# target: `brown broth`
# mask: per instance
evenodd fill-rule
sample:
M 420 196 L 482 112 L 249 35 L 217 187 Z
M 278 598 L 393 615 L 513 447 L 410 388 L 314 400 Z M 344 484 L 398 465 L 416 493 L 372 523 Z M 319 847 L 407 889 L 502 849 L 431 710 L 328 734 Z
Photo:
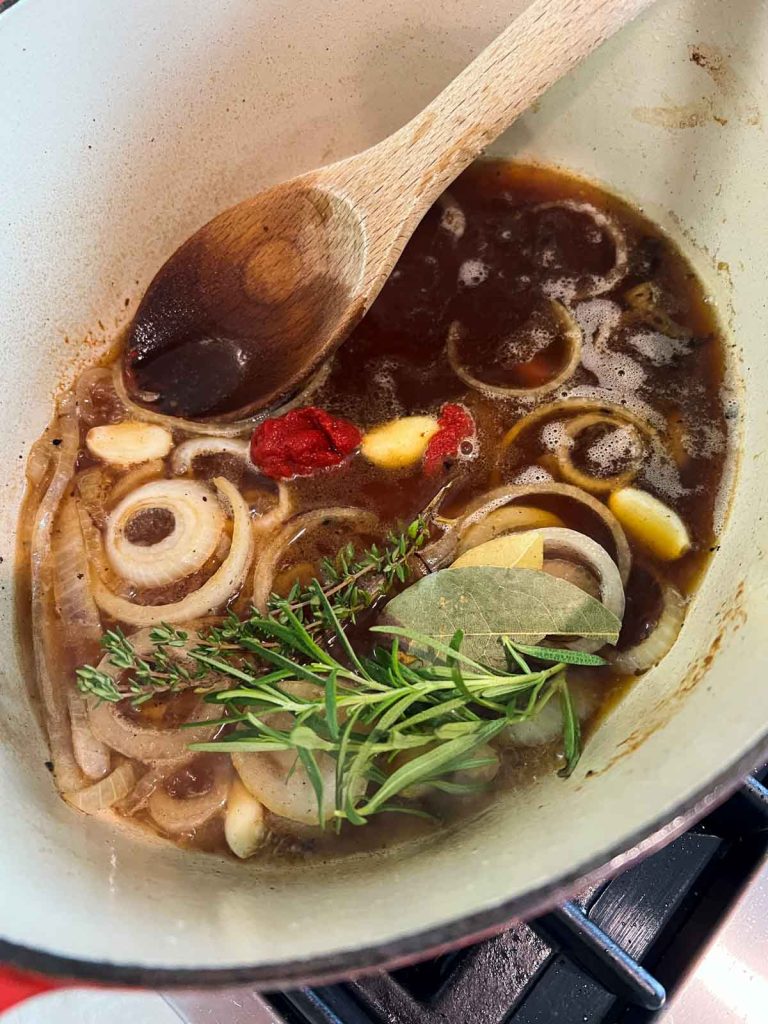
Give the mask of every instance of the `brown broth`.
M 716 505 L 726 456 L 728 431 L 723 396 L 724 344 L 714 311 L 701 284 L 675 245 L 637 209 L 590 183 L 554 169 L 485 161 L 472 167 L 451 187 L 450 198 L 427 213 L 371 310 L 337 354 L 329 377 L 311 403 L 346 417 L 364 429 L 403 415 L 437 412 L 445 401 L 462 401 L 471 411 L 478 427 L 478 458 L 448 466 L 444 475 L 429 479 L 420 467 L 399 471 L 382 471 L 356 456 L 336 469 L 290 482 L 296 511 L 351 504 L 376 513 L 384 528 L 408 521 L 424 508 L 448 477 L 454 481 L 445 512 L 450 515 L 497 484 L 559 475 L 551 441 L 558 434 L 557 418 L 527 431 L 501 455 L 500 440 L 517 421 L 542 403 L 583 394 L 609 400 L 652 420 L 667 456 L 641 468 L 636 483 L 672 507 L 683 519 L 693 540 L 690 550 L 676 562 L 660 562 L 638 549 L 626 591 L 627 605 L 619 647 L 630 647 L 649 634 L 659 616 L 659 582 L 669 582 L 687 596 L 695 586 L 717 541 Z M 394 845 L 429 828 L 411 818 L 387 816 L 361 829 L 345 828 L 340 836 L 274 819 L 265 855 L 323 855 Z M 445 354 L 450 325 L 460 324 L 459 359 L 473 375 L 496 387 L 534 388 L 555 376 L 569 353 L 552 299 L 566 303 L 589 339 L 581 365 L 558 390 L 535 402 L 526 397 L 498 398 L 470 388 L 455 374 Z M 318 539 L 306 538 L 291 547 L 278 566 L 277 588 L 285 593 L 296 579 L 305 581 L 346 539 L 337 526 Z M 598 476 L 620 471 L 624 455 L 600 426 L 586 429 L 570 451 L 576 464 Z M 628 682 L 608 669 L 575 669 L 570 677 L 583 698 L 587 727 Z M 553 745 L 509 749 L 494 787 L 516 785 L 557 763 Z M 245 476 L 233 460 L 208 457 L 196 463 L 198 479 L 225 472 L 260 512 L 273 499 L 273 485 Z M 555 495 L 534 501 L 610 549 L 610 539 L 597 520 Z M 602 216 L 618 226 L 627 240 L 628 270 L 615 285 L 588 297 L 617 261 L 616 243 Z M 213 572 L 209 565 L 184 584 L 146 592 L 146 604 L 178 599 Z M 221 817 L 180 842 L 208 849 L 223 849 Z M 447 820 L 476 812 L 492 795 L 442 803 L 439 809 Z M 637 311 L 634 288 L 651 283 L 655 308 Z M 115 417 L 108 394 L 99 393 L 94 407 L 104 406 L 104 422 Z M 589 342 L 591 329 L 606 330 L 602 343 Z M 168 527 L 159 522 L 144 524 L 151 533 Z M 588 204 L 596 213 L 585 214 L 571 204 Z M 148 717 L 165 709 L 153 705 L 143 712 Z M 138 819 L 152 826 L 144 811 Z

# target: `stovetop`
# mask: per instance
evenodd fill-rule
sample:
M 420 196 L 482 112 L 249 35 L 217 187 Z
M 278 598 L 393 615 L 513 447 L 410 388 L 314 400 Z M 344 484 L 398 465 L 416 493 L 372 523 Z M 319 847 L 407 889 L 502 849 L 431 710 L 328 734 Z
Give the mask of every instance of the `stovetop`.
M 167 994 L 166 999 L 187 1024 L 401 1024 L 663 1024 L 730 1024 L 768 1020 L 768 791 L 768 765 L 703 821 L 654 855 L 606 883 L 592 887 L 558 909 L 466 949 L 388 973 L 380 972 L 356 981 L 258 996 L 254 992 Z

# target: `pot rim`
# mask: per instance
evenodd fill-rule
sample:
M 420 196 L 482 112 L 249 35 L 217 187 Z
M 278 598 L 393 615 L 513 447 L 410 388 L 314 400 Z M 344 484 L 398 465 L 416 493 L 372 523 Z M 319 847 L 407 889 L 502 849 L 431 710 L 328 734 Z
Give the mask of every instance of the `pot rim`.
M 370 946 L 343 950 L 302 960 L 261 964 L 257 966 L 160 968 L 73 958 L 0 939 L 0 964 L 49 976 L 90 983 L 145 988 L 187 989 L 191 988 L 212 989 L 248 984 L 260 989 L 275 989 L 345 980 L 376 970 L 389 970 L 423 960 L 492 937 L 514 924 L 556 907 L 581 887 L 600 882 L 638 863 L 682 834 L 734 792 L 749 774 L 768 760 L 768 730 L 753 747 L 672 811 L 617 845 L 583 863 L 548 884 L 484 910 L 468 914 L 437 926 Z

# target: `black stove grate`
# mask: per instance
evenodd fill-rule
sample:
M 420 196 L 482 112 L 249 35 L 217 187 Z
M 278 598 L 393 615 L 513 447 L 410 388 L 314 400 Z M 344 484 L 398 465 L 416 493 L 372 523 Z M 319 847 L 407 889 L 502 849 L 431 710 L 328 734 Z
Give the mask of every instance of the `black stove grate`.
M 289 1024 L 650 1024 L 657 1018 L 667 995 L 684 976 L 730 905 L 768 853 L 768 765 L 703 822 L 654 855 L 605 884 L 593 888 L 554 911 L 469 948 L 389 973 L 381 972 L 354 982 L 304 989 L 270 995 L 270 1002 Z

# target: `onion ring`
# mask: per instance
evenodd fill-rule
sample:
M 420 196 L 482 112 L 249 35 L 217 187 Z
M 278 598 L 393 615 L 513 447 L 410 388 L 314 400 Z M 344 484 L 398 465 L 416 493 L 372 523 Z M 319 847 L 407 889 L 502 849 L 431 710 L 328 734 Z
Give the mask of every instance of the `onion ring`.
M 565 209 L 591 217 L 602 231 L 610 236 L 615 249 L 615 260 L 613 268 L 604 275 L 584 275 L 591 278 L 591 285 L 576 290 L 573 295 L 573 299 L 582 300 L 603 294 L 611 290 L 626 276 L 628 264 L 628 255 L 626 239 L 623 232 L 611 217 L 591 204 L 574 200 L 557 200 L 539 204 L 531 208 L 530 212 L 538 212 L 558 208 Z
M 319 825 L 317 797 L 305 768 L 297 759 L 296 751 L 287 750 L 264 753 L 233 753 L 232 760 L 235 768 L 246 789 L 272 813 L 287 819 L 309 825 Z M 323 809 L 325 821 L 329 820 L 334 814 L 334 796 L 336 784 L 336 761 L 325 752 L 319 751 L 316 756 L 324 793 Z
M 623 617 L 625 606 L 624 589 L 618 568 L 603 547 L 586 535 L 573 530 L 553 527 L 536 530 L 543 540 L 545 557 L 557 558 L 564 557 L 585 564 L 597 577 L 600 588 L 600 600 L 604 607 L 621 621 Z M 601 639 L 583 638 L 566 644 L 569 648 L 591 653 L 601 648 L 606 642 Z
M 374 514 L 363 509 L 352 507 L 329 507 L 306 512 L 288 521 L 285 525 L 269 542 L 260 557 L 254 574 L 252 604 L 258 610 L 265 614 L 280 560 L 289 546 L 312 528 L 327 521 L 341 521 L 353 520 L 364 528 L 377 529 L 380 521 Z
M 631 567 L 631 553 L 623 530 L 616 518 L 607 507 L 587 492 L 567 484 L 553 483 L 539 483 L 526 485 L 511 485 L 498 487 L 477 499 L 469 505 L 455 527 L 458 544 L 470 528 L 485 519 L 490 513 L 520 499 L 528 499 L 537 495 L 554 495 L 578 502 L 585 506 L 601 520 L 603 525 L 610 533 L 614 548 L 615 561 L 619 571 L 622 582 L 625 586 Z
M 130 793 L 135 781 L 135 772 L 132 765 L 124 763 L 117 768 L 107 777 L 84 789 L 63 794 L 70 805 L 85 813 L 92 814 L 111 807 Z
M 164 475 L 165 463 L 160 459 L 154 459 L 133 467 L 119 477 L 109 492 L 106 503 L 106 508 L 114 508 L 124 497 L 144 484 Z
M 51 565 L 51 539 L 53 524 L 65 492 L 74 474 L 79 446 L 79 429 L 75 414 L 75 400 L 70 394 L 62 400 L 57 418 L 41 440 L 43 444 L 51 444 L 52 438 L 61 442 L 55 447 L 53 475 L 36 511 L 30 551 L 32 636 L 38 688 L 44 713 L 56 784 L 61 791 L 77 790 L 83 786 L 83 777 L 74 755 L 67 697 L 67 681 L 62 676 L 61 660 L 57 658 L 58 644 L 58 628 L 54 622 L 53 585 Z
M 173 797 L 167 791 L 164 785 L 159 785 L 148 799 L 148 810 L 155 823 L 168 834 L 175 835 L 192 832 L 199 828 L 225 806 L 232 772 L 231 763 L 228 758 L 217 759 L 212 766 L 213 777 L 209 789 L 204 793 L 186 798 Z
M 479 545 L 502 535 L 520 530 L 529 530 L 547 527 L 564 526 L 562 520 L 554 514 L 542 509 L 528 506 L 513 506 L 501 507 L 492 512 L 481 521 L 469 527 L 463 535 L 456 550 L 456 557 Z
M 221 498 L 230 506 L 233 517 L 233 533 L 229 553 L 216 571 L 200 588 L 178 601 L 163 605 L 147 606 L 136 604 L 111 592 L 100 579 L 96 571 L 92 571 L 94 597 L 100 608 L 116 620 L 141 627 L 163 622 L 170 624 L 184 623 L 217 612 L 242 586 L 253 558 L 255 544 L 248 506 L 236 488 L 222 476 L 212 480 Z
M 248 468 L 255 469 L 249 459 L 250 441 L 243 439 L 235 438 L 200 436 L 184 441 L 175 448 L 171 456 L 171 470 L 176 475 L 181 475 L 189 471 L 195 459 L 202 455 L 230 455 L 242 460 Z
M 500 463 L 506 451 L 522 433 L 546 420 L 562 415 L 570 416 L 580 413 L 591 413 L 606 416 L 611 416 L 636 428 L 653 443 L 659 439 L 656 430 L 640 417 L 623 406 L 610 402 L 584 398 L 560 399 L 542 406 L 518 420 L 503 436 L 497 450 L 497 467 L 494 473 L 494 483 L 500 483 Z
M 628 674 L 637 674 L 653 667 L 669 652 L 678 637 L 684 618 L 686 601 L 678 591 L 671 584 L 663 584 L 662 589 L 662 610 L 655 627 L 648 637 L 627 650 L 610 652 L 608 660 L 615 671 Z
M 200 570 L 215 552 L 226 521 L 221 507 L 208 487 L 195 480 L 168 480 L 162 479 L 145 484 L 127 495 L 108 516 L 104 541 L 107 557 L 112 568 L 117 574 L 141 587 L 160 587 L 184 578 Z M 172 513 L 173 527 L 170 533 L 156 543 L 142 545 L 131 541 L 126 531 L 133 517 L 151 510 L 162 510 Z
M 458 345 L 460 328 L 457 321 L 453 322 L 449 329 L 446 347 L 447 358 L 456 375 L 470 387 L 491 397 L 512 398 L 524 397 L 529 398 L 543 396 L 555 390 L 572 377 L 580 362 L 583 336 L 580 328 L 570 312 L 561 302 L 551 298 L 550 303 L 554 314 L 564 329 L 569 349 L 568 357 L 562 368 L 548 381 L 534 388 L 504 387 L 485 383 L 470 373 L 459 361 Z
M 107 746 L 129 758 L 147 763 L 158 761 L 176 760 L 188 752 L 189 744 L 209 741 L 218 729 L 218 725 L 207 725 L 207 721 L 221 719 L 221 708 L 206 702 L 201 699 L 190 713 L 189 721 L 200 721 L 200 725 L 193 728 L 179 728 L 159 729 L 143 725 L 125 717 L 115 703 L 88 698 L 88 716 L 93 733 Z M 114 668 L 105 658 L 100 665 L 100 671 L 120 675 L 124 670 Z
M 634 431 L 639 444 L 639 453 L 634 464 L 623 472 L 605 477 L 595 477 L 577 468 L 574 464 L 570 454 L 568 441 L 564 438 L 558 446 L 555 455 L 561 476 L 569 483 L 594 493 L 607 493 L 631 483 L 638 474 L 644 453 L 643 436 L 634 424 L 629 423 L 625 425 Z M 565 433 L 572 442 L 584 431 L 596 425 L 609 425 L 617 428 L 616 420 L 612 415 L 604 413 L 587 413 L 577 417 L 566 424 Z
M 185 753 L 176 758 L 155 762 L 150 762 L 148 770 L 141 777 L 131 792 L 129 800 L 124 800 L 119 810 L 124 814 L 131 816 L 145 807 L 156 788 L 182 767 L 186 766 L 199 755 L 187 749 Z

